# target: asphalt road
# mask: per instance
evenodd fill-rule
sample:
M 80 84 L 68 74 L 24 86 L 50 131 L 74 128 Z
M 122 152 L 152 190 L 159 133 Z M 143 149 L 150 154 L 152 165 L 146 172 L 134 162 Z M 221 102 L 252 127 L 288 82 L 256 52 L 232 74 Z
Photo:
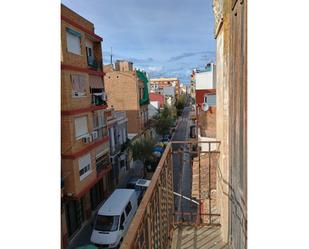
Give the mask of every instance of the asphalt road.
M 183 144 L 172 144 L 173 154 L 173 173 L 174 191 L 182 195 L 191 199 L 192 177 L 191 159 L 187 144 L 183 143 Z M 179 124 L 175 132 L 175 134 L 172 140 L 175 141 L 183 141 L 188 140 L 190 129 L 190 118 L 189 120 L 190 107 L 185 107 L 182 116 L 179 121 Z M 196 212 L 197 208 L 197 205 L 191 201 L 177 196 L 174 197 L 175 211 L 178 212 Z M 175 215 L 176 221 L 181 221 L 194 222 L 196 216 L 186 215 Z

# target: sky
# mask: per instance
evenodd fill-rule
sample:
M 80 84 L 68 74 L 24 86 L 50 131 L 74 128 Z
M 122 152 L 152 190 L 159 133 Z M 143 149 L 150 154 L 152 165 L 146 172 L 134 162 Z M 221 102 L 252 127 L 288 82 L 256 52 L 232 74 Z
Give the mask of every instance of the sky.
M 110 64 L 110 51 L 112 46 L 113 52 L 113 62 L 118 59 L 129 60 L 133 62 L 135 67 L 146 71 L 151 78 L 160 77 L 178 77 L 182 83 L 189 84 L 191 69 L 198 68 L 204 68 L 207 63 L 211 61 L 215 62 L 214 18 L 212 8 L 212 0 L 62 0 L 61 2 L 68 7 L 94 24 L 95 28 L 95 33 L 104 38 L 103 39 L 102 47 L 104 64 Z

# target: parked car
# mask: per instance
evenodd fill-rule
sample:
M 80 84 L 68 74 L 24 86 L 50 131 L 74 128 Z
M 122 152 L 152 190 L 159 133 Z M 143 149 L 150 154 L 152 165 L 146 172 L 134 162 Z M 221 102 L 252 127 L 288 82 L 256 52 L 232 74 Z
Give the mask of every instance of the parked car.
M 133 189 L 135 190 L 137 194 L 138 204 L 140 203 L 145 192 L 150 183 L 150 180 L 133 177 L 131 178 L 130 178 L 127 184 L 127 188 L 129 189 Z
M 116 189 L 99 210 L 95 222 L 90 241 L 100 248 L 118 248 L 127 232 L 129 226 L 136 212 L 138 205 L 137 194 L 135 190 L 131 189 Z

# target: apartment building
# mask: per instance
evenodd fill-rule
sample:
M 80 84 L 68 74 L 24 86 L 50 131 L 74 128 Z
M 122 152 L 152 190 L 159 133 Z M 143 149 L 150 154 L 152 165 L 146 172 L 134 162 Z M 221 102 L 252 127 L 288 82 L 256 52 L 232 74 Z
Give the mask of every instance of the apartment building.
M 111 115 L 107 105 L 104 85 L 101 44 L 102 38 L 95 33 L 93 24 L 65 6 L 61 4 L 61 153 L 62 197 L 61 204 L 62 248 L 66 248 L 69 240 L 78 232 L 83 223 L 89 219 L 92 213 L 103 199 L 107 198 L 112 189 L 112 168 L 109 156 L 109 141 L 106 118 Z
M 113 65 L 108 65 L 104 66 L 104 70 L 105 74 L 104 78 L 105 84 L 105 89 L 108 96 L 107 102 L 109 106 L 113 107 L 117 111 L 125 111 L 128 119 L 128 135 L 130 139 L 144 132 L 148 125 L 148 104 L 150 104 L 148 90 L 148 80 L 145 72 L 133 69 L 133 63 L 125 60 L 117 60 L 114 67 Z
M 124 145 L 127 143 L 128 137 L 128 128 L 127 130 L 128 123 L 128 119 L 125 112 L 113 111 L 111 116 L 107 118 L 108 129 L 110 149 L 110 157 L 112 165 L 113 171 L 113 184 L 118 185 L 120 181 L 125 175 L 129 170 L 129 152 L 124 149 Z
M 175 93 L 177 100 L 181 93 L 179 78 L 152 78 L 154 79 L 150 79 L 150 90 L 151 92 L 163 94 L 163 88 L 166 87 L 171 87 L 171 86 L 175 87 Z
M 234 0 L 225 1 L 219 0 L 214 0 L 213 4 L 215 20 L 216 60 L 217 68 L 216 72 L 217 82 L 217 102 L 216 106 L 217 110 L 217 129 L 216 133 L 217 139 L 221 141 L 217 180 L 217 206 L 220 213 L 220 223 L 224 241 L 228 242 L 231 248 L 240 249 L 247 248 L 247 0 L 240 1 Z
M 176 102 L 176 94 L 175 87 L 173 86 L 165 86 L 167 87 L 163 87 L 163 93 L 162 93 L 165 99 L 165 103 L 170 106 L 174 106 Z
M 200 70 L 196 70 L 194 75 L 195 79 L 195 93 L 196 105 L 202 107 L 203 104 L 207 102 L 207 95 L 211 95 L 215 94 L 216 84 L 216 65 L 213 63 L 208 63 L 205 68 L 206 69 Z M 215 98 L 215 96 L 211 97 L 209 98 Z

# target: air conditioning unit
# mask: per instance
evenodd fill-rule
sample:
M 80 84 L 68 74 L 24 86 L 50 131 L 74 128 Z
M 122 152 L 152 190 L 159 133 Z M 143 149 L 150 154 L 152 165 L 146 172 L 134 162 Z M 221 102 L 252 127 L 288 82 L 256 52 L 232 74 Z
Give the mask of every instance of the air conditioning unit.
M 210 106 L 206 103 L 203 103 L 202 108 L 202 109 L 204 112 L 208 111 L 209 107 Z
M 98 132 L 97 131 L 93 131 L 92 134 L 92 139 L 95 140 L 98 138 Z
M 92 141 L 92 137 L 89 135 L 85 136 L 82 138 L 83 143 L 85 143 L 86 144 L 91 142 Z

